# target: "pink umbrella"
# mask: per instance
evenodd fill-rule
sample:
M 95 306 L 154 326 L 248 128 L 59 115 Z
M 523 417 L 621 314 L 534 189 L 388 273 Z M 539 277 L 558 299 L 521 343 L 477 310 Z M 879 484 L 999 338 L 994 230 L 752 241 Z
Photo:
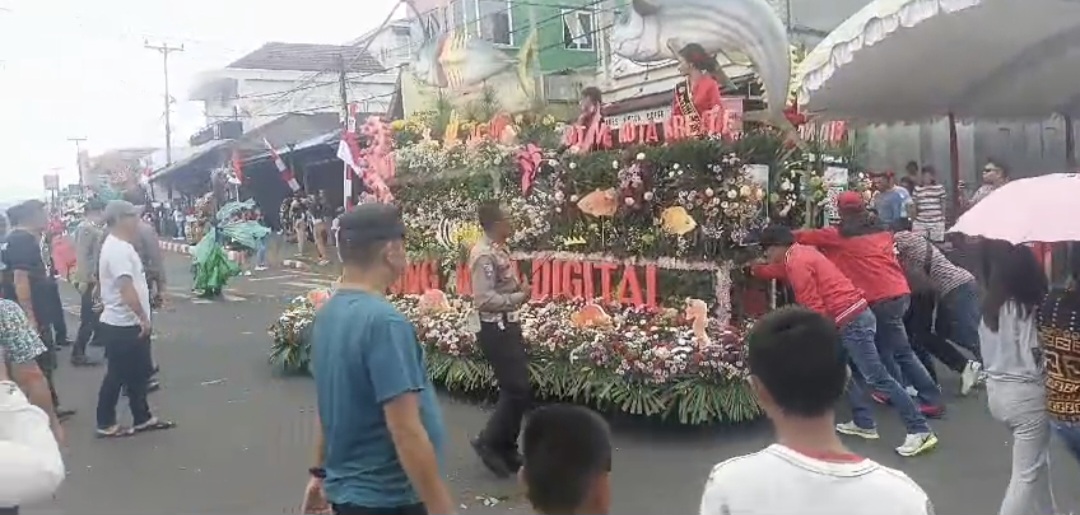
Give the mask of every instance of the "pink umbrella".
M 1080 174 L 1070 173 L 1058 173 L 1012 181 L 997 189 L 962 215 L 948 232 L 1007 241 L 1014 244 L 1034 242 L 1059 242 L 1080 241 Z

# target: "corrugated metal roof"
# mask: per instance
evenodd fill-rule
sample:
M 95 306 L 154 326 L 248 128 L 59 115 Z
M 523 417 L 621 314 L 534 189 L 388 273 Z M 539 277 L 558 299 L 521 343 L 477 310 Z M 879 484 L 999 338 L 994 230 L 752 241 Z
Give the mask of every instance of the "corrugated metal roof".
M 243 69 L 254 69 L 287 71 L 311 71 L 318 72 L 330 70 L 336 70 L 340 67 L 339 58 L 345 62 L 350 72 L 377 73 L 386 69 L 368 52 L 360 47 L 318 44 L 305 44 L 270 42 L 230 64 L 226 68 Z

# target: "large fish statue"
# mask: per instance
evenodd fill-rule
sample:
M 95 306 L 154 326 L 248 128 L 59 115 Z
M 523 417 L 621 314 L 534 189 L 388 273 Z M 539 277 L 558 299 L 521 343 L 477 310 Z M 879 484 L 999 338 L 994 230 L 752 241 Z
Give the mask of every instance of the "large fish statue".
M 790 44 L 784 24 L 766 0 L 632 0 L 629 11 L 612 28 L 612 45 L 614 53 L 635 62 L 649 63 L 673 59 L 672 47 L 679 48 L 691 43 L 698 43 L 706 52 L 719 53 L 735 64 L 751 64 L 764 84 L 770 122 L 783 119 L 791 78 Z
M 456 92 L 465 91 L 516 66 L 516 74 L 523 90 L 531 94 L 535 86 L 530 71 L 536 44 L 535 34 L 531 35 L 521 48 L 516 59 L 512 58 L 489 41 L 469 36 L 460 30 L 433 34 L 427 33 L 417 51 L 411 66 L 412 73 L 422 83 Z

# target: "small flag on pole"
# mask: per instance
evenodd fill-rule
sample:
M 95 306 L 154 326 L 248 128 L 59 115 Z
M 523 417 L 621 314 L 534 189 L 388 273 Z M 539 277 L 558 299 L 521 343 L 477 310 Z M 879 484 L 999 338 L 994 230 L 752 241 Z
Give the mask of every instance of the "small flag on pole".
M 279 154 L 265 137 L 263 142 L 270 152 L 276 166 L 283 179 L 290 187 L 294 192 L 300 190 L 300 185 L 295 178 L 293 171 L 289 168 Z

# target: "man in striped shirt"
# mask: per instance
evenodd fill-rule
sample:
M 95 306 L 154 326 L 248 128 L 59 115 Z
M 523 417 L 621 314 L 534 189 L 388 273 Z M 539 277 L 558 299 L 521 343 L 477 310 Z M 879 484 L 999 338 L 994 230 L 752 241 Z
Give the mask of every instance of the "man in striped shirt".
M 920 184 L 916 185 L 913 192 L 913 200 L 915 211 L 913 218 L 913 231 L 917 234 L 925 236 L 934 242 L 943 242 L 945 233 L 945 210 L 947 195 L 945 187 L 937 181 L 935 169 L 931 166 L 924 166 L 922 171 Z
M 945 326 L 949 339 L 970 352 L 974 357 L 962 371 L 962 391 L 966 394 L 977 381 L 981 367 L 980 342 L 978 328 L 981 319 L 978 288 L 972 274 L 949 260 L 939 249 L 928 243 L 926 238 L 911 231 L 901 230 L 893 235 L 900 263 L 908 272 L 923 273 L 928 270 L 928 282 L 939 300 L 940 310 L 945 312 Z

